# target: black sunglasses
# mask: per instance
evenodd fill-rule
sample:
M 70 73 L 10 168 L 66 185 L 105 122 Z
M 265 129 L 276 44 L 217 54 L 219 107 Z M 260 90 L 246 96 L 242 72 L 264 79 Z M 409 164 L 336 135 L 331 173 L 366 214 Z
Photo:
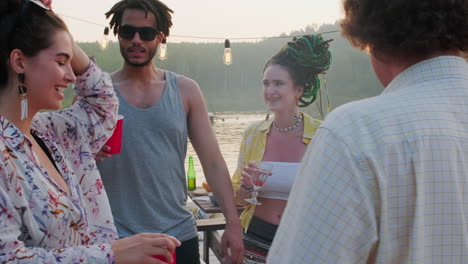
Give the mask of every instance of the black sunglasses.
M 151 41 L 155 39 L 156 35 L 160 33 L 161 32 L 152 27 L 137 27 L 125 24 L 120 26 L 119 27 L 119 36 L 124 39 L 129 40 L 133 39 L 136 32 L 138 32 L 141 39 L 145 41 Z

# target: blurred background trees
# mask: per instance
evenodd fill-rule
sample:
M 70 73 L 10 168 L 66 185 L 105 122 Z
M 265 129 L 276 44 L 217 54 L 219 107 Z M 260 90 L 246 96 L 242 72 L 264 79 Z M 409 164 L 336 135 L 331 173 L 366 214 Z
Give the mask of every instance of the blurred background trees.
M 199 84 L 204 95 L 210 112 L 239 111 L 265 111 L 261 93 L 263 66 L 267 60 L 292 38 L 281 38 L 288 36 L 298 36 L 308 33 L 314 33 L 314 28 L 310 26 L 304 29 L 282 34 L 279 38 L 270 38 L 253 42 L 236 42 L 231 39 L 231 46 L 234 62 L 230 65 L 223 65 L 224 42 L 218 43 L 191 43 L 187 42 L 175 43 L 168 42 L 168 59 L 163 61 L 155 57 L 155 63 L 157 67 L 175 72 L 193 79 Z M 324 24 L 317 31 L 322 32 L 325 39 L 334 39 L 330 44 L 333 59 L 330 69 L 324 77 L 326 78 L 330 101 L 332 109 L 347 102 L 377 95 L 384 89 L 375 77 L 370 65 L 368 55 L 352 47 L 347 40 L 342 37 L 339 32 L 330 33 L 326 32 L 339 30 L 339 24 Z M 94 57 L 99 66 L 105 71 L 112 72 L 120 69 L 123 62 L 117 42 L 111 42 L 108 49 L 102 51 L 99 47 L 99 43 L 79 43 L 86 53 Z M 69 105 L 74 92 L 68 88 L 67 101 L 64 106 Z M 315 115 L 317 108 L 312 106 L 305 111 Z

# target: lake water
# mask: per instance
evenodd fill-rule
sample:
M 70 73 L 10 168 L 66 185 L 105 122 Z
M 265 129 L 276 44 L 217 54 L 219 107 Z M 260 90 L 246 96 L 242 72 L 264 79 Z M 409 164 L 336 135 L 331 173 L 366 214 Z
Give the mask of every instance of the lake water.
M 243 133 L 248 126 L 254 122 L 265 118 L 265 113 L 220 113 L 215 115 L 215 120 L 213 126 L 221 151 L 229 170 L 231 177 L 237 166 L 237 160 Z M 195 169 L 197 177 L 197 186 L 200 186 L 205 179 L 201 164 L 191 144 L 189 142 L 187 150 L 187 157 L 185 167 L 187 170 L 188 166 L 188 157 L 193 155 Z
M 243 113 L 220 113 L 215 115 L 213 127 L 216 136 L 223 156 L 227 164 L 231 177 L 237 166 L 237 160 L 243 133 L 248 126 L 254 122 L 261 120 L 265 118 L 265 114 Z M 186 171 L 188 167 L 188 157 L 193 156 L 195 169 L 197 177 L 197 186 L 201 186 L 203 181 L 206 181 L 203 172 L 201 164 L 191 144 L 189 142 L 187 149 L 187 156 L 185 164 Z M 210 248 L 209 259 L 209 263 L 218 264 L 220 263 L 213 253 Z M 200 256 L 202 256 L 202 252 L 203 244 L 200 244 Z M 200 236 L 201 240 L 203 236 L 201 232 Z M 222 234 L 222 230 L 218 231 Z

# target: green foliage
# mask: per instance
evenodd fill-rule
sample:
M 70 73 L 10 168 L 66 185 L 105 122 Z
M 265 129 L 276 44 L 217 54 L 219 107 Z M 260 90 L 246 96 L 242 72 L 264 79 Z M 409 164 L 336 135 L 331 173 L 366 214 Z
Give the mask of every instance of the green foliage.
M 214 112 L 227 111 L 260 111 L 265 109 L 261 93 L 263 68 L 266 61 L 283 46 L 286 42 L 292 40 L 287 38 L 270 38 L 255 42 L 231 42 L 233 61 L 232 65 L 223 65 L 222 60 L 224 49 L 223 43 L 168 43 L 168 59 L 164 61 L 155 58 L 155 64 L 160 68 L 172 71 L 194 79 L 200 85 L 206 100 L 209 110 Z M 323 34 L 324 39 L 334 39 L 330 44 L 330 50 L 332 54 L 332 64 L 326 75 L 332 109 L 347 102 L 380 94 L 383 88 L 376 78 L 371 68 L 367 54 L 352 47 L 346 39 L 342 38 L 339 33 Z M 108 49 L 103 52 L 99 47 L 99 43 L 79 43 L 86 53 L 94 57 L 99 66 L 104 70 L 110 72 L 116 71 L 121 67 L 123 60 L 120 54 L 118 43 L 111 42 Z M 290 32 L 288 36 L 298 36 L 308 33 L 315 33 L 311 26 L 304 29 Z M 339 24 L 321 26 L 319 32 L 339 30 Z M 315 106 L 309 106 L 306 111 L 310 113 L 317 113 Z
M 109 72 L 113 72 L 119 69 L 123 63 L 123 58 L 121 57 L 118 43 L 114 42 L 110 42 L 109 47 L 105 50 L 100 49 L 99 43 L 97 42 L 92 43 L 88 42 L 83 43 L 78 43 L 80 47 L 84 50 L 86 54 L 93 57 L 96 62 L 104 71 Z

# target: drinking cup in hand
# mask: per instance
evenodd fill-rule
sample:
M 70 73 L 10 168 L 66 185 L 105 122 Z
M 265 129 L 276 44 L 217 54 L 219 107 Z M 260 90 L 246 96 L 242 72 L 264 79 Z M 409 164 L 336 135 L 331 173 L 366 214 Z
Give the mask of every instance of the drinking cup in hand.
M 258 190 L 263 186 L 267 179 L 271 174 L 272 172 L 273 166 L 271 163 L 261 162 L 250 162 L 256 165 L 252 170 L 250 174 L 251 181 L 253 185 L 254 190 L 253 188 L 252 197 L 244 200 L 248 202 L 257 205 L 262 205 L 260 204 L 262 203 L 257 200 L 258 194 Z
M 123 116 L 119 115 L 115 129 L 112 135 L 108 140 L 105 145 L 111 147 L 110 151 L 106 151 L 106 153 L 111 154 L 116 154 L 120 153 L 121 149 L 122 141 L 122 134 L 123 120 Z

